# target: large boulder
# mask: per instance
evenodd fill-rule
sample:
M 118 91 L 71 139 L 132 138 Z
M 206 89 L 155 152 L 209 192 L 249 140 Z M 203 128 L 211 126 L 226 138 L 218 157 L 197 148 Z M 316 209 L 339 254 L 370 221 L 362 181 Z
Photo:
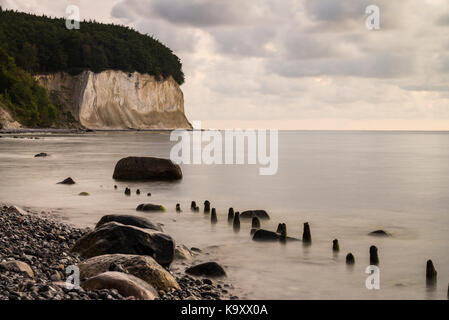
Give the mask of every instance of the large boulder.
M 169 159 L 165 159 L 150 157 L 127 157 L 118 161 L 115 167 L 113 175 L 113 179 L 119 180 L 132 181 L 157 180 L 177 180 L 182 179 L 182 172 L 180 167 Z
M 256 217 L 260 219 L 266 219 L 264 220 L 270 219 L 270 218 L 268 214 L 265 210 L 250 210 L 240 213 L 240 218 L 243 219 L 251 219 L 254 217 Z
M 72 250 L 79 253 L 82 257 L 89 258 L 106 254 L 128 254 L 145 255 L 153 257 L 158 263 L 165 267 L 169 266 L 173 260 L 175 244 L 172 238 L 168 235 L 161 232 L 136 227 L 115 222 L 110 222 L 105 224 L 85 235 L 76 242 Z
M 150 229 L 163 232 L 161 225 L 152 223 L 149 219 L 142 217 L 135 216 L 129 215 L 105 215 L 100 219 L 95 228 L 99 228 L 106 223 L 111 222 L 117 222 L 126 225 L 136 226 L 137 227 L 146 229 Z
M 194 266 L 193 266 L 185 270 L 186 273 L 192 275 L 196 276 L 217 277 L 221 277 L 226 276 L 226 272 L 225 271 L 218 263 L 214 262 L 207 262 Z
M 116 289 L 122 296 L 128 297 L 132 296 L 139 300 L 153 300 L 159 297 L 157 291 L 150 285 L 144 281 L 132 275 L 120 272 L 105 272 L 85 280 L 81 285 L 86 290 Z
M 255 241 L 279 241 L 281 237 L 278 233 L 262 229 L 259 229 L 255 231 L 255 232 L 252 239 Z
M 143 280 L 158 290 L 162 290 L 167 291 L 171 289 L 179 289 L 179 286 L 174 277 L 157 263 L 153 258 L 146 256 L 119 254 L 110 254 L 106 255 L 98 256 L 82 261 L 78 266 L 80 271 L 80 278 L 83 279 L 90 278 L 102 273 L 112 270 L 111 266 L 120 266 L 125 272 L 130 274 Z
M 0 270 L 6 270 L 19 273 L 26 274 L 29 278 L 34 278 L 34 273 L 30 266 L 26 263 L 21 261 L 13 260 L 12 261 L 8 261 L 6 262 L 0 263 Z

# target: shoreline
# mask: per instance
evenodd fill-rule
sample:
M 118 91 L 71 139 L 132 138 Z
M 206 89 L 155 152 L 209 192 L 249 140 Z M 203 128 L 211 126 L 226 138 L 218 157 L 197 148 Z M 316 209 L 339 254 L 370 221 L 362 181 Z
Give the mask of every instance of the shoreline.
M 123 295 L 118 291 L 122 288 L 102 288 L 95 290 L 82 289 L 86 279 L 81 279 L 81 287 L 77 289 L 68 289 L 65 284 L 67 267 L 77 265 L 90 259 L 84 259 L 72 251 L 74 244 L 82 237 L 91 232 L 92 228 L 80 228 L 74 227 L 51 216 L 43 216 L 39 213 L 1 204 L 0 209 L 0 300 L 136 300 L 134 296 Z M 224 279 L 211 279 L 207 277 L 198 277 L 187 275 L 182 269 L 194 265 L 194 258 L 190 261 L 183 260 L 172 264 L 176 266 L 175 270 L 165 269 L 175 280 L 179 285 L 179 289 L 172 288 L 168 290 L 155 290 L 154 300 L 208 300 L 239 299 L 231 293 L 233 286 Z M 120 268 L 120 273 L 129 273 Z M 152 260 L 157 264 L 150 256 L 143 256 Z

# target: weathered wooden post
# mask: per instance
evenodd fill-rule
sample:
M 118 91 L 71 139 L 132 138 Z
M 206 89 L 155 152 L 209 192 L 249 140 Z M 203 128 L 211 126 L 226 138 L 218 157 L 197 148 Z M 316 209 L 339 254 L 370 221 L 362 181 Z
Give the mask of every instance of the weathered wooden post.
M 216 224 L 218 220 L 217 221 L 216 209 L 214 208 L 212 208 L 211 215 L 211 222 L 212 224 Z
M 371 246 L 369 252 L 370 250 L 370 265 L 379 265 L 379 263 L 378 250 L 376 246 Z
M 302 240 L 304 244 L 311 244 L 312 240 L 311 236 L 310 227 L 308 222 L 307 222 L 305 223 L 304 224 L 304 228 L 303 233 Z

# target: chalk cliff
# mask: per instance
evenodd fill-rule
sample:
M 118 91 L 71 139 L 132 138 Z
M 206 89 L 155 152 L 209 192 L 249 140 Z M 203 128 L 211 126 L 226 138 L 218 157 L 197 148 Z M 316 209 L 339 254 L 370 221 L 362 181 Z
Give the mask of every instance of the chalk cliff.
M 49 94 L 51 101 L 65 112 L 70 112 L 77 121 L 84 127 L 94 129 L 159 129 L 192 128 L 184 113 L 184 105 L 183 94 L 179 86 L 172 77 L 162 80 L 158 80 L 148 74 L 132 73 L 127 73 L 120 71 L 109 70 L 98 73 L 85 71 L 78 75 L 73 76 L 63 72 L 51 74 L 36 75 L 35 77 L 42 86 L 46 88 Z

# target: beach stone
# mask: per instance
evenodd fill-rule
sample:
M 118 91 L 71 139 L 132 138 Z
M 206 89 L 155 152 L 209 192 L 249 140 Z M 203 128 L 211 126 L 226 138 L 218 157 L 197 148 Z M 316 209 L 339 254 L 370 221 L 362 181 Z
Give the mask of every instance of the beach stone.
M 113 179 L 120 180 L 136 181 L 143 180 L 177 180 L 182 179 L 182 172 L 180 166 L 167 159 L 148 157 L 127 157 L 118 161 L 115 167 L 113 175 Z
M 169 266 L 173 260 L 175 243 L 170 236 L 161 232 L 123 224 L 116 222 L 108 222 L 96 229 L 80 238 L 75 244 L 72 250 L 79 253 L 82 257 L 89 258 L 106 254 L 130 254 L 145 255 L 153 257 L 158 263 L 165 267 Z
M 146 204 L 141 204 L 137 206 L 136 210 L 139 211 L 143 211 L 148 212 L 153 211 L 151 212 L 163 211 L 161 212 L 165 211 L 165 210 L 164 206 L 155 204 L 148 203 Z
M 7 208 L 7 212 L 10 213 L 16 214 L 19 215 L 27 215 L 27 212 L 21 208 L 16 206 L 10 206 Z
M 195 257 L 194 256 L 189 248 L 184 245 L 180 244 L 182 245 L 176 245 L 175 250 L 174 260 L 191 260 Z
M 150 285 L 144 281 L 132 275 L 119 272 L 105 272 L 90 278 L 86 280 L 82 283 L 82 287 L 87 290 L 116 289 L 121 296 L 128 297 L 132 296 L 139 300 L 153 300 L 159 296 L 156 290 Z
M 107 255 L 97 256 L 83 261 L 78 264 L 80 271 L 80 278 L 84 279 L 93 277 L 97 275 L 111 270 L 111 266 L 120 266 L 125 272 L 143 280 L 158 290 L 165 290 L 178 289 L 180 288 L 175 278 L 152 258 L 148 256 L 117 254 L 109 254 Z M 114 272 L 120 269 L 114 268 Z
M 375 230 L 377 231 L 370 232 L 368 235 L 372 236 L 385 237 L 389 237 L 390 235 L 390 234 L 383 230 Z
M 270 218 L 268 214 L 265 210 L 249 210 L 241 213 L 240 216 L 243 219 L 251 219 L 254 217 L 256 217 L 262 220 L 270 219 Z
M 12 261 L 8 261 L 0 263 L 0 270 L 6 270 L 24 274 L 31 278 L 34 278 L 34 273 L 30 266 L 26 263 L 21 261 L 13 260 Z
M 46 157 L 49 155 L 46 153 L 42 152 L 37 154 L 33 157 Z
M 60 182 L 58 182 L 58 184 L 62 184 L 69 185 L 75 184 L 75 181 L 70 177 L 67 178 Z
M 280 235 L 277 233 L 270 231 L 262 229 L 258 229 L 254 234 L 252 239 L 255 241 L 279 241 L 280 239 Z
M 129 215 L 104 215 L 95 226 L 96 229 L 109 222 L 117 222 L 126 225 L 134 226 L 140 228 L 149 229 L 164 232 L 160 224 L 156 224 L 152 223 L 149 219 L 142 217 L 135 216 Z
M 225 271 L 218 263 L 214 262 L 206 262 L 189 268 L 184 271 L 188 274 L 196 276 L 218 277 L 222 277 L 227 275 Z

